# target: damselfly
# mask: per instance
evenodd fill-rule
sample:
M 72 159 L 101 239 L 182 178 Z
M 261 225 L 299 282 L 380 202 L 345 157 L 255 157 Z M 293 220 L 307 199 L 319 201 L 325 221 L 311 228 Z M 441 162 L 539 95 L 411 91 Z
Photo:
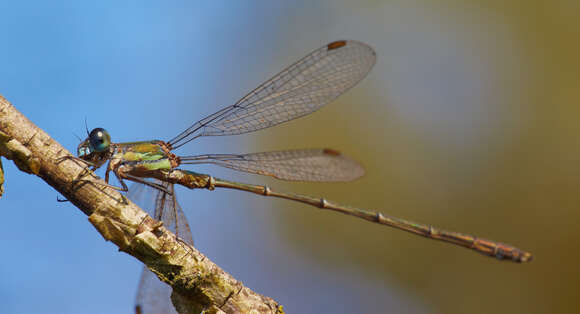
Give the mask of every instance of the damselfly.
M 363 168 L 356 162 L 331 149 L 288 150 L 284 151 L 243 154 L 209 154 L 193 156 L 176 156 L 172 151 L 199 137 L 242 134 L 266 128 L 310 114 L 336 98 L 364 78 L 375 63 L 376 56 L 374 50 L 366 44 L 355 41 L 336 41 L 316 50 L 264 83 L 237 102 L 195 123 L 174 138 L 168 141 L 159 140 L 125 143 L 112 143 L 109 135 L 103 128 L 95 128 L 78 147 L 78 157 L 96 169 L 108 161 L 104 180 L 108 183 L 110 171 L 119 179 L 121 187 L 113 187 L 123 191 L 129 190 L 123 180 L 128 180 L 145 184 L 167 193 L 171 193 L 166 185 L 148 181 L 149 177 L 165 183 L 182 185 L 191 189 L 206 189 L 227 188 L 297 201 L 323 209 L 328 209 L 399 229 L 426 237 L 469 248 L 486 255 L 517 262 L 526 262 L 532 259 L 532 254 L 512 246 L 463 234 L 437 229 L 432 226 L 414 223 L 377 212 L 340 205 L 325 199 L 275 191 L 266 186 L 246 184 L 220 179 L 209 175 L 178 169 L 181 164 L 214 164 L 240 171 L 271 176 L 283 180 L 310 181 L 351 181 L 363 175 Z

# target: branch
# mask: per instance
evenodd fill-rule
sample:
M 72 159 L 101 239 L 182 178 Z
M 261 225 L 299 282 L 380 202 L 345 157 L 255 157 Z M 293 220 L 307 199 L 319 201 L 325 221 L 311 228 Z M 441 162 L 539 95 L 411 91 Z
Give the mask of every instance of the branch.
M 114 190 L 103 185 L 102 181 L 80 162 L 62 157 L 72 155 L 68 151 L 25 117 L 0 95 L 0 155 L 13 161 L 21 171 L 36 175 L 63 195 L 89 217 L 89 221 L 106 240 L 115 243 L 120 250 L 135 257 L 142 262 L 162 280 L 173 287 L 172 301 L 180 313 L 197 313 L 203 310 L 207 313 L 238 312 L 276 313 L 283 312 L 282 307 L 272 299 L 252 291 L 219 267 L 193 247 L 187 245 L 146 213 L 121 194 Z M 2 167 L 0 163 L 0 194 L 3 181 Z

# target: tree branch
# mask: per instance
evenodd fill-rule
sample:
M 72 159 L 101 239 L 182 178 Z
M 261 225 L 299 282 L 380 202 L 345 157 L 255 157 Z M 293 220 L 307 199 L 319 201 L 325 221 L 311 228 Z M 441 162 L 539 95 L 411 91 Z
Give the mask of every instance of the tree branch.
M 21 171 L 38 176 L 64 196 L 87 215 L 90 221 L 106 240 L 115 243 L 120 250 L 140 260 L 161 279 L 173 287 L 172 301 L 180 313 L 197 313 L 203 310 L 207 313 L 236 312 L 283 313 L 282 307 L 272 299 L 252 291 L 223 270 L 194 248 L 186 244 L 120 193 L 103 185 L 102 181 L 81 163 L 75 160 L 63 158 L 72 154 L 25 117 L 0 95 L 0 155 L 13 161 Z M 2 187 L 3 175 L 0 163 L 0 194 Z

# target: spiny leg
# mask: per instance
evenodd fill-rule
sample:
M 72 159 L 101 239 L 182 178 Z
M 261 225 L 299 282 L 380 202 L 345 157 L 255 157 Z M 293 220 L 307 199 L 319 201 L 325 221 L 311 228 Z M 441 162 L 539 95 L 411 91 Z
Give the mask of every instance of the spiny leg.
M 100 167 L 96 163 L 79 158 L 75 156 L 70 155 L 67 155 L 60 157 L 57 160 L 57 164 L 65 160 L 72 160 L 80 162 L 85 165 L 83 166 L 90 167 L 91 172 L 93 172 Z M 79 182 L 88 182 L 88 180 L 84 180 L 79 178 L 91 173 L 85 169 L 79 176 L 77 179 L 73 180 L 73 184 Z M 57 195 L 57 202 L 68 202 L 68 200 L 66 199 L 60 199 Z M 95 178 L 99 177 L 93 174 Z
M 139 183 L 146 185 L 166 193 L 170 195 L 173 195 L 173 193 L 162 185 L 151 182 L 139 177 L 123 174 L 123 176 L 121 179 L 118 175 L 117 177 L 121 183 L 125 186 L 127 186 L 123 183 L 122 178 Z

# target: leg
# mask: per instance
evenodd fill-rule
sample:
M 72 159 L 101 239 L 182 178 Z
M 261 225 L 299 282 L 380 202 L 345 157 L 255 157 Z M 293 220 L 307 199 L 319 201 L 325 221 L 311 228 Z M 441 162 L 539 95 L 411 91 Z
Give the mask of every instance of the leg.
M 59 162 L 68 159 L 78 161 L 84 164 L 89 167 L 92 167 L 92 171 L 96 170 L 98 167 L 96 163 L 79 158 L 71 155 L 61 156 L 57 161 Z
M 124 178 L 128 180 L 146 185 L 166 193 L 170 195 L 174 194 L 163 186 L 162 185 L 151 182 L 139 177 L 124 174 L 123 177 Z M 121 177 L 117 176 L 117 177 L 122 184 L 126 186 L 123 182 Z

